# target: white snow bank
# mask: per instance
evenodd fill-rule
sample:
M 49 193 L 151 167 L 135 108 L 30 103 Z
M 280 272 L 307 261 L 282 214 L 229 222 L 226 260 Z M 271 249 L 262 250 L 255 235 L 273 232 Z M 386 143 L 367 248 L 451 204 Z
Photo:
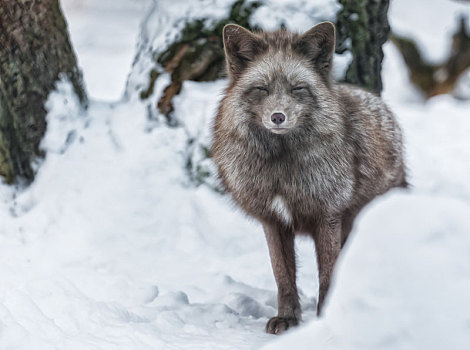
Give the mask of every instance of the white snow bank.
M 337 267 L 333 289 L 330 295 L 324 318 L 311 323 L 303 329 L 293 333 L 265 349 L 284 349 L 288 344 L 298 349 L 311 349 L 313 344 L 324 344 L 333 349 L 445 349 L 465 349 L 470 347 L 470 312 L 467 306 L 470 293 L 470 237 L 469 202 L 453 198 L 401 193 L 394 193 L 378 201 L 364 213 L 356 231 L 342 256 Z

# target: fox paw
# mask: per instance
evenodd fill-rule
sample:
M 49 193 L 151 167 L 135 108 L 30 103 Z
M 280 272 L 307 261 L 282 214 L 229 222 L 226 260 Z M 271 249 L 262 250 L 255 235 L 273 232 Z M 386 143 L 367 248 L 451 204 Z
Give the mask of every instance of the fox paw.
M 285 318 L 287 317 L 281 317 L 275 316 L 277 317 L 273 317 L 267 322 L 266 327 L 266 332 L 271 334 L 275 334 L 277 335 L 282 333 L 288 329 L 290 328 L 298 325 L 298 321 L 297 318 L 293 317 Z

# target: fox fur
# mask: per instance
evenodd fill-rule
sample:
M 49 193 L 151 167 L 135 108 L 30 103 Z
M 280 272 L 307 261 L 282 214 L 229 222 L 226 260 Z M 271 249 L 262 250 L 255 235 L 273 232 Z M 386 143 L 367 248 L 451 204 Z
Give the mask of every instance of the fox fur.
M 316 311 L 321 312 L 337 257 L 352 228 L 354 219 L 362 208 L 374 198 L 394 187 L 407 187 L 402 151 L 402 133 L 391 111 L 378 96 L 357 87 L 335 83 L 331 77 L 331 67 L 335 41 L 335 28 L 331 22 L 322 22 L 301 35 L 286 30 L 252 33 L 238 25 L 228 25 L 224 28 L 223 37 L 230 83 L 220 104 L 213 128 L 213 142 L 211 153 L 223 185 L 246 214 L 256 219 L 263 225 L 278 291 L 278 315 L 268 321 L 265 331 L 276 334 L 298 324 L 302 317 L 296 283 L 295 233 L 309 235 L 315 240 L 319 272 L 319 296 Z

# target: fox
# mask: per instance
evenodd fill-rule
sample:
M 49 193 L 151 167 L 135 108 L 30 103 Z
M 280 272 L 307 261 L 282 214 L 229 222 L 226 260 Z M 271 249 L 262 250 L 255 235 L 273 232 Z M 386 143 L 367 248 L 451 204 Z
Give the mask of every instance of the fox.
M 223 29 L 223 40 L 228 76 L 228 85 L 219 104 L 212 128 L 211 155 L 223 188 L 247 215 L 262 224 L 277 288 L 278 314 L 267 321 L 266 332 L 278 335 L 301 322 L 301 309 L 296 281 L 296 256 L 294 243 L 296 234 L 311 236 L 315 244 L 319 283 L 317 314 L 321 315 L 338 256 L 352 229 L 354 221 L 360 210 L 376 197 L 395 187 L 407 187 L 402 131 L 392 112 L 378 95 L 355 86 L 334 82 L 331 71 L 335 42 L 335 26 L 330 22 L 321 22 L 302 34 L 286 30 L 253 32 L 235 24 L 228 24 Z

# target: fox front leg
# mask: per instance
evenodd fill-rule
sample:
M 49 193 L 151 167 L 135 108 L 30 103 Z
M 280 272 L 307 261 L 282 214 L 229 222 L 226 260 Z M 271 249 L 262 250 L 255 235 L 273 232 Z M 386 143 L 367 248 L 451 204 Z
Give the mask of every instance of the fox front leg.
M 274 275 L 278 289 L 278 315 L 270 319 L 266 326 L 266 332 L 273 334 L 279 334 L 291 327 L 296 326 L 301 319 L 301 311 L 296 283 L 296 265 L 294 241 L 294 233 L 292 229 L 284 226 L 270 225 L 264 225 L 264 229 L 268 245 Z
M 341 221 L 336 219 L 329 219 L 322 222 L 322 223 L 313 237 L 315 242 L 317 256 L 319 275 L 319 296 L 317 306 L 317 314 L 320 315 L 323 307 L 324 302 L 330 286 L 332 275 L 337 258 L 341 249 L 341 245 L 342 241 L 341 236 Z

